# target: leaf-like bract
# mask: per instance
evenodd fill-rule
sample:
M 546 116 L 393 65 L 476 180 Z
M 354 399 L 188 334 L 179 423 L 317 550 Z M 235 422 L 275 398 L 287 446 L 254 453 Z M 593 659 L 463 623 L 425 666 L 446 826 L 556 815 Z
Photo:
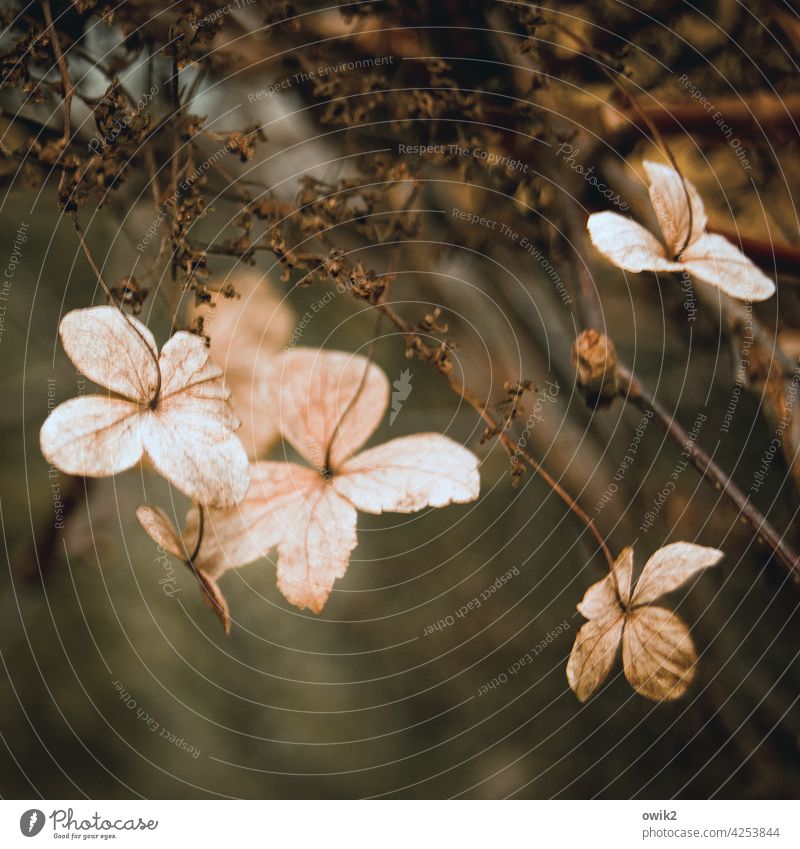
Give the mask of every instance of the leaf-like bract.
M 684 584 L 701 570 L 717 564 L 723 556 L 721 551 L 684 542 L 678 542 L 659 549 L 647 562 L 638 581 L 632 591 L 633 550 L 626 547 L 615 561 L 610 574 L 589 587 L 578 606 L 579 612 L 589 620 L 579 630 L 568 661 L 567 680 L 581 702 L 588 699 L 608 677 L 621 641 L 624 672 L 629 682 L 637 692 L 655 701 L 676 699 L 685 693 L 695 674 L 696 652 L 687 627 L 679 616 L 661 607 L 652 606 L 651 602 Z
M 748 301 L 764 300 L 774 295 L 775 285 L 751 260 L 722 235 L 706 233 L 707 218 L 702 201 L 692 182 L 683 179 L 674 168 L 645 160 L 644 165 L 649 181 L 649 193 L 663 239 L 663 243 L 641 225 L 614 212 L 606 211 L 589 215 L 587 226 L 591 240 L 600 253 L 614 265 L 630 272 L 653 271 L 684 271 L 716 287 L 732 297 Z
M 209 549 L 205 544 L 205 531 L 201 544 L 197 547 L 197 541 L 200 530 L 199 520 L 200 510 L 195 504 L 190 510 L 184 535 L 180 535 L 167 515 L 159 508 L 144 504 L 137 508 L 136 515 L 143 528 L 160 547 L 187 565 L 197 580 L 205 602 L 209 608 L 217 616 L 224 628 L 226 635 L 230 635 L 230 613 L 228 604 L 217 584 L 215 576 L 208 573 L 204 567 Z
M 195 308 L 194 315 L 203 317 L 203 327 L 210 340 L 210 352 L 212 360 L 221 365 L 242 423 L 238 435 L 251 459 L 262 457 L 280 436 L 269 414 L 269 407 L 261 386 L 261 380 L 271 366 L 273 359 L 291 338 L 295 318 L 286 301 L 278 298 L 264 278 L 250 271 L 236 274 L 225 282 L 232 285 L 241 297 L 235 298 L 218 298 L 213 308 L 203 306 Z
M 43 423 L 40 433 L 41 450 L 46 459 L 66 473 L 96 477 L 112 475 L 134 466 L 145 455 L 163 476 L 194 501 L 222 508 L 241 502 L 249 483 L 246 453 L 234 432 L 239 423 L 220 369 L 211 362 L 202 339 L 185 332 L 175 333 L 157 358 L 155 343 L 147 327 L 112 307 L 100 307 L 73 311 L 63 318 L 60 329 L 63 346 L 75 365 L 95 382 L 122 397 L 93 395 L 72 399 L 58 406 Z
M 281 356 L 267 376 L 265 392 L 281 433 L 314 468 L 288 463 L 257 462 L 251 465 L 251 489 L 237 509 L 209 512 L 216 558 L 223 562 L 251 561 L 264 556 L 275 546 L 278 551 L 278 586 L 291 603 L 320 613 L 337 579 L 345 575 L 356 540 L 357 509 L 369 512 L 408 512 L 476 500 L 479 493 L 478 460 L 471 452 L 442 434 L 421 434 L 399 438 L 354 455 L 374 432 L 388 405 L 388 380 L 379 368 L 360 355 L 297 348 Z M 210 565 L 209 574 L 216 574 L 216 566 Z

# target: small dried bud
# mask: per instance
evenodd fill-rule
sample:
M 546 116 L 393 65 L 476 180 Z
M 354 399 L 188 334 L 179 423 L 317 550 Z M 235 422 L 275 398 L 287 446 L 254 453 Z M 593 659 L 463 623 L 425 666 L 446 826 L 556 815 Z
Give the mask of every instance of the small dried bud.
M 597 400 L 601 399 L 608 402 L 617 394 L 618 388 L 616 349 L 612 341 L 606 336 L 593 329 L 589 329 L 582 332 L 577 338 L 573 346 L 571 360 L 577 371 L 577 381 L 590 399 Z
M 111 294 L 118 303 L 132 307 L 132 311 L 134 315 L 138 315 L 141 311 L 143 305 L 149 293 L 148 289 L 140 286 L 134 276 L 128 276 L 120 279 L 114 285 L 110 287 Z

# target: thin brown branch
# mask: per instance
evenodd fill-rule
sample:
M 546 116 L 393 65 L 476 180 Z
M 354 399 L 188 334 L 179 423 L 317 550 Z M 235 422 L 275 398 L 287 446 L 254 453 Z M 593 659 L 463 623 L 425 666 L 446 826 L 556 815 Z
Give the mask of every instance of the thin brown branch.
M 64 92 L 64 123 L 63 140 L 65 145 L 69 142 L 71 135 L 71 105 L 74 94 L 74 88 L 69 75 L 67 64 L 62 51 L 58 34 L 53 21 L 49 0 L 42 0 L 42 7 L 46 24 L 50 34 L 52 45 Z
M 676 134 L 694 133 L 725 141 L 714 118 L 714 113 L 723 113 L 726 121 L 738 136 L 751 135 L 762 138 L 767 132 L 788 131 L 796 136 L 800 122 L 800 96 L 792 95 L 781 97 L 762 94 L 758 96 L 714 98 L 714 111 L 710 112 L 703 104 L 697 102 L 663 103 L 651 102 L 640 107 L 641 113 L 631 112 L 623 118 L 617 113 L 614 117 L 614 123 L 618 125 L 623 121 L 628 129 L 631 125 L 646 130 L 649 123 L 663 133 Z
M 588 515 L 578 503 L 532 455 L 502 427 L 500 427 L 489 409 L 488 403 L 477 397 L 440 362 L 437 356 L 437 351 L 423 341 L 416 329 L 395 312 L 389 304 L 379 303 L 375 307 L 404 334 L 407 342 L 421 358 L 431 363 L 446 380 L 451 389 L 471 407 L 482 419 L 491 433 L 497 431 L 497 438 L 514 462 L 519 462 L 515 458 L 521 457 L 528 466 L 547 483 L 552 490 L 585 525 L 593 535 L 609 566 L 613 566 L 614 558 L 606 543 L 604 538 Z
M 702 476 L 711 483 L 737 510 L 742 520 L 752 528 L 758 540 L 767 546 L 795 584 L 800 585 L 800 558 L 784 539 L 784 535 L 779 533 L 727 475 L 697 443 L 680 424 L 671 413 L 658 402 L 642 385 L 640 381 L 624 366 L 618 365 L 619 393 L 626 401 L 644 412 L 650 412 L 669 436 L 685 451 L 689 459 Z
M 123 318 L 144 344 L 155 364 L 157 381 L 151 402 L 154 403 L 161 393 L 161 370 L 158 356 L 135 323 L 125 312 L 111 291 L 101 272 L 92 254 L 80 224 L 77 213 L 73 212 L 71 216 L 82 250 L 97 279 L 99 285 L 108 299 L 110 304 L 118 309 Z

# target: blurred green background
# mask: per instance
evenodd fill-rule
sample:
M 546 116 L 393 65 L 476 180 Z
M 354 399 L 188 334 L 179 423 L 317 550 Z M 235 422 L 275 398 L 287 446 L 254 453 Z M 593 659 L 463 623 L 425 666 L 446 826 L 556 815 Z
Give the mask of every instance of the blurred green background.
M 591 539 L 539 479 L 527 477 L 514 489 L 497 447 L 478 446 L 479 425 L 429 367 L 402 358 L 402 343 L 388 335 L 377 344 L 376 357 L 392 380 L 411 367 L 413 392 L 390 429 L 387 419 L 372 441 L 424 429 L 446 430 L 482 455 L 482 495 L 478 502 L 412 516 L 359 516 L 359 543 L 350 568 L 320 617 L 290 608 L 277 591 L 273 562 L 256 563 L 222 579 L 235 623 L 229 640 L 206 609 L 187 570 L 173 562 L 177 593 L 164 594 L 169 571 L 133 516 L 141 500 L 166 506 L 174 496 L 154 474 L 136 471 L 72 488 L 77 502 L 64 532 L 55 533 L 49 468 L 38 452 L 38 429 L 47 411 L 50 378 L 59 402 L 75 393 L 77 376 L 55 340 L 59 314 L 92 298 L 90 279 L 81 267 L 65 293 L 65 270 L 77 257 L 73 234 L 50 213 L 30 213 L 21 202 L 6 211 L 6 244 L 17 220 L 31 220 L 31 234 L 9 298 L 3 345 L 2 523 L 5 556 L 0 633 L 2 654 L 0 788 L 4 797 L 162 797 L 563 796 L 794 796 L 798 789 L 797 592 L 775 567 L 764 568 L 765 553 L 688 468 L 665 514 L 685 538 L 724 547 L 729 557 L 677 600 L 701 653 L 698 679 L 687 700 L 658 706 L 634 696 L 617 667 L 609 687 L 583 707 L 568 689 L 564 669 L 580 618 L 574 608 L 586 587 L 603 574 L 602 558 L 592 556 Z M 563 461 L 569 482 L 589 481 L 581 498 L 591 513 L 628 446 L 639 416 L 618 406 L 598 414 L 592 426 L 567 374 L 548 370 L 540 351 L 523 338 L 523 373 L 561 382 L 557 402 L 547 405 L 536 446 L 553 468 Z M 644 491 L 629 504 L 611 502 L 598 519 L 619 548 L 638 534 L 638 565 L 670 534 L 668 525 L 641 535 L 636 526 L 679 457 L 652 424 L 642 442 L 634 475 Z M 636 322 L 650 329 L 636 344 L 637 368 L 660 375 L 664 396 L 681 397 L 684 341 L 667 338 L 662 359 L 660 304 L 637 304 Z M 307 325 L 302 342 L 357 351 L 370 340 L 375 322 L 340 296 Z M 745 394 L 738 415 L 754 427 L 742 465 L 755 465 L 771 436 Z M 551 643 L 504 685 L 478 692 L 561 625 Z M 769 480 L 759 499 L 777 521 L 792 514 L 793 494 L 770 490 Z M 510 569 L 519 571 L 476 610 L 459 619 L 453 614 Z M 606 282 L 614 321 L 625 327 L 625 294 L 612 272 Z M 720 366 L 708 408 L 724 412 L 730 379 Z M 291 291 L 291 305 L 299 318 L 321 295 L 315 288 Z M 692 422 L 706 387 L 682 393 L 683 421 Z M 692 348 L 691 368 L 713 373 L 714 349 Z M 544 281 L 532 279 L 529 297 L 545 309 L 553 299 Z M 719 460 L 736 460 L 734 439 L 720 445 Z M 455 624 L 430 634 L 429 626 L 450 615 Z M 570 338 L 559 330 L 550 341 L 563 348 Z M 408 283 L 423 298 L 426 280 Z M 58 477 L 62 493 L 70 491 L 69 479 Z
M 639 568 L 658 546 L 683 539 L 724 549 L 724 562 L 667 601 L 689 622 L 699 653 L 697 681 L 679 703 L 655 705 L 633 694 L 617 662 L 608 686 L 583 706 L 568 688 L 564 669 L 581 619 L 574 606 L 606 569 L 590 535 L 538 477 L 528 474 L 512 487 L 507 459 L 492 440 L 481 445 L 482 424 L 427 363 L 404 359 L 404 340 L 383 322 L 374 355 L 392 382 L 410 368 L 412 391 L 391 427 L 387 417 L 369 444 L 425 429 L 446 432 L 481 456 L 482 493 L 477 503 L 403 516 L 359 516 L 359 546 L 320 617 L 290 607 L 276 589 L 274 562 L 265 560 L 228 574 L 220 581 L 234 620 L 227 640 L 183 565 L 163 561 L 133 515 L 143 500 L 183 514 L 186 502 L 154 474 L 138 470 L 86 484 L 52 472 L 39 453 L 38 431 L 49 409 L 79 391 L 79 378 L 57 341 L 58 322 L 67 310 L 102 302 L 70 224 L 56 212 L 57 179 L 25 184 L 17 160 L 3 161 L 1 264 L 11 255 L 20 221 L 31 225 L 3 307 L 0 509 L 5 567 L 0 594 L 0 795 L 7 797 L 454 797 L 792 797 L 800 793 L 800 595 L 719 494 L 688 467 L 651 530 L 640 531 L 644 515 L 680 460 L 680 450 L 650 422 L 619 490 L 603 509 L 597 509 L 629 448 L 641 415 L 617 403 L 592 415 L 575 388 L 568 354 L 583 319 L 565 305 L 539 261 L 486 228 L 453 225 L 453 207 L 505 221 L 533 240 L 573 294 L 582 251 L 589 257 L 605 326 L 625 361 L 687 428 L 704 413 L 700 440 L 746 492 L 774 435 L 754 396 L 742 390 L 730 432 L 719 431 L 731 397 L 736 356 L 708 300 L 689 323 L 678 280 L 622 274 L 588 251 L 585 218 L 607 202 L 552 153 L 567 139 L 581 149 L 580 160 L 632 203 L 628 214 L 646 222 L 645 186 L 630 171 L 655 149 L 607 106 L 616 102 L 607 79 L 561 30 L 544 29 L 519 5 L 392 2 L 362 21 L 326 8 L 284 27 L 265 26 L 260 3 L 226 17 L 224 35 L 236 39 L 207 77 L 192 111 L 207 116 L 216 133 L 263 122 L 268 136 L 252 166 L 224 160 L 226 168 L 264 181 L 284 203 L 295 201 L 299 176 L 377 181 L 371 209 L 392 213 L 404 193 L 380 180 L 420 179 L 418 229 L 411 216 L 390 299 L 412 323 L 439 304 L 455 341 L 454 366 L 479 396 L 500 402 L 505 381 L 533 378 L 539 393 L 551 382 L 559 387 L 530 436 L 532 453 L 576 495 L 616 551 L 633 543 Z M 749 8 L 727 0 L 692 6 L 648 2 L 547 4 L 633 77 L 642 92 L 681 106 L 692 105 L 681 72 L 718 104 L 756 106 L 764 94 L 796 96 L 800 78 L 787 52 L 800 36 L 772 2 L 754 4 L 781 41 L 761 29 Z M 796 127 L 747 128 L 748 174 L 714 123 L 691 136 L 665 121 L 672 148 L 707 200 L 712 222 L 797 245 L 795 187 L 800 176 Z M 293 311 L 304 344 L 364 353 L 375 335 L 374 315 L 347 295 L 314 310 L 327 287 L 282 282 L 269 253 L 261 253 L 258 271 Z M 136 159 L 122 191 L 80 211 L 87 236 L 110 281 L 131 273 L 140 240 L 154 219 L 145 170 Z M 396 157 L 398 142 L 458 141 L 518 158 L 531 169 L 527 177 L 475 161 Z M 778 456 L 754 501 L 797 548 L 797 495 Z M 372 73 L 343 73 L 254 101 L 248 95 L 317 64 L 384 55 L 396 60 Z M 800 328 L 796 278 L 757 314 L 770 330 Z M 212 201 L 224 221 L 208 238 L 236 237 L 229 187 L 209 173 Z M 333 234 L 371 268 L 386 269 L 386 252 L 343 228 Z M 168 321 L 162 293 L 154 291 L 142 315 L 163 345 Z M 165 115 L 171 60 L 159 57 L 153 116 Z M 73 113 L 82 153 L 95 128 L 90 110 L 76 98 Z M 107 55 L 118 35 L 99 27 L 83 44 L 90 55 Z M 512 577 L 463 619 L 454 614 L 511 570 Z M 61 116 L 50 101 L 31 110 L 58 136 Z M 486 688 L 544 640 L 546 646 L 504 684 Z M 384 173 L 370 159 L 363 173 L 355 170 L 366 150 L 390 151 Z M 71 506 L 64 530 L 55 528 L 54 487 Z M 103 94 L 109 79 L 93 70 L 85 84 L 95 98 Z M 195 162 L 218 147 L 219 139 L 198 138 Z M 152 25 L 162 44 L 173 20 L 167 15 Z M 25 126 L 8 131 L 6 145 L 24 145 Z M 138 93 L 149 89 L 144 72 L 127 80 Z M 5 119 L 17 109 L 14 92 L 4 94 Z M 161 167 L 172 153 L 169 138 L 155 154 Z M 83 18 L 68 9 L 74 36 L 83 32 Z M 214 258 L 213 272 L 222 276 L 233 263 Z

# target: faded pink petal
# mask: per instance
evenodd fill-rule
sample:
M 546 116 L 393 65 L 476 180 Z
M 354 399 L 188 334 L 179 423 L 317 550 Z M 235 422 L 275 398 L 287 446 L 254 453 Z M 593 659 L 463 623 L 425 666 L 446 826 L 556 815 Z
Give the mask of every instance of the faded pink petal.
M 371 513 L 393 512 L 408 513 L 428 507 L 442 507 L 452 503 L 463 503 L 473 501 L 478 497 L 480 484 L 477 459 L 473 453 L 442 434 L 428 433 L 398 438 L 363 452 L 345 462 L 333 477 L 333 487 L 360 510 Z
M 241 566 L 267 556 L 270 550 L 281 541 L 293 525 L 295 515 L 303 512 L 306 499 L 325 484 L 319 474 L 309 468 L 287 463 L 259 462 L 250 465 L 250 488 L 244 500 L 231 510 L 208 510 L 205 518 L 204 539 L 201 551 L 202 565 L 216 579 L 227 569 Z M 189 512 L 186 534 L 197 533 L 197 514 Z
M 651 232 L 637 223 L 614 212 L 602 212 L 590 215 L 587 225 L 592 242 L 601 254 L 616 266 L 631 272 L 652 271 L 674 271 L 682 269 L 680 264 L 667 259 L 664 247 Z
M 70 311 L 61 321 L 59 331 L 63 347 L 73 364 L 87 377 L 94 382 L 134 401 L 147 403 L 152 397 L 158 382 L 158 373 L 155 362 L 156 346 L 154 338 L 148 328 L 134 317 L 124 315 L 116 308 L 109 305 Z
M 46 460 L 68 474 L 96 477 L 113 475 L 132 467 L 141 459 L 143 416 L 136 404 L 124 399 L 92 395 L 70 399 L 58 406 L 46 419 L 40 431 L 40 448 Z
M 357 516 L 355 508 L 328 484 L 311 493 L 304 501 L 301 509 L 290 514 L 290 523 L 278 547 L 278 587 L 290 603 L 302 608 L 307 607 L 316 613 L 321 612 L 336 579 L 343 577 L 347 570 L 351 553 L 357 544 L 356 528 Z
M 281 354 L 266 380 L 265 391 L 273 417 L 282 434 L 315 468 L 320 469 L 328 459 L 333 470 L 360 448 L 377 427 L 386 409 L 388 401 L 388 382 L 382 370 L 360 355 L 301 348 Z

